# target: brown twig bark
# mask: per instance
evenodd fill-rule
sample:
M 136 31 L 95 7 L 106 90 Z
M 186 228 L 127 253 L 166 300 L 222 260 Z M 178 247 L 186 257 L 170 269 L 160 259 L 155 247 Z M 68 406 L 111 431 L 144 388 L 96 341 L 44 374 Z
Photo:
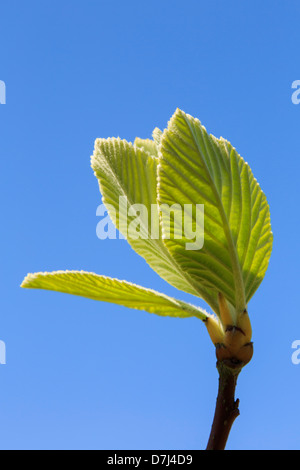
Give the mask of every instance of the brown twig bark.
M 219 385 L 215 413 L 210 435 L 206 450 L 224 450 L 226 445 L 229 434 L 234 421 L 239 415 L 239 399 L 235 400 L 235 392 L 237 380 L 241 367 L 237 364 L 235 364 L 230 361 L 225 361 L 219 362 L 218 360 L 217 365 L 219 376 Z

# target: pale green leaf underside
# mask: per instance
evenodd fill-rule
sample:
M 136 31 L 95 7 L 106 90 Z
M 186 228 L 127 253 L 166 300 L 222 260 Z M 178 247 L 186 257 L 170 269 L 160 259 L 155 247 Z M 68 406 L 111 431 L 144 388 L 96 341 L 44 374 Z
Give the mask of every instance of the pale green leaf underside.
M 134 142 L 134 147 L 141 149 L 146 152 L 155 157 L 158 157 L 158 151 L 156 143 L 153 140 L 149 139 L 142 139 L 137 137 Z
M 163 134 L 159 151 L 158 182 L 158 200 L 160 204 L 204 204 L 204 247 L 197 251 L 186 251 L 185 246 L 186 239 L 178 240 L 171 238 L 163 241 L 178 265 L 193 279 L 195 285 L 207 290 L 215 299 L 220 291 L 237 310 L 244 308 L 260 284 L 266 271 L 272 248 L 272 237 L 269 208 L 265 196 L 254 177 L 248 165 L 238 154 L 228 141 L 209 135 L 199 121 L 181 111 L 177 110 Z
M 151 155 L 157 157 L 158 157 L 158 147 L 160 143 L 163 132 L 158 128 L 155 128 L 152 134 L 153 140 L 151 139 L 142 139 L 138 137 L 135 139 L 134 143 L 134 147 L 142 149 L 147 152 Z
M 153 131 L 152 135 L 153 139 L 157 146 L 160 144 L 163 133 L 160 129 L 156 127 Z
M 128 204 L 126 208 L 127 213 L 133 204 L 143 204 L 148 209 L 147 216 L 140 214 L 142 222 L 142 232 L 146 237 L 134 239 L 128 235 L 127 240 L 135 251 L 142 256 L 155 272 L 176 288 L 191 294 L 202 297 L 211 305 L 213 309 L 218 309 L 214 299 L 207 294 L 203 295 L 200 285 L 195 287 L 193 280 L 177 265 L 176 261 L 170 254 L 166 246 L 162 241 L 161 228 L 159 224 L 157 200 L 157 172 L 158 158 L 152 156 L 149 152 L 144 150 L 145 146 L 137 147 L 120 138 L 96 139 L 94 153 L 92 157 L 92 167 L 98 180 L 103 200 L 113 221 L 119 230 L 126 236 L 121 224 L 122 219 L 119 213 L 119 197 L 126 197 Z M 128 216 L 126 229 L 136 216 Z M 157 218 L 156 224 L 150 207 L 154 207 Z M 153 238 L 153 229 L 158 234 L 157 238 Z M 111 205 L 116 211 L 108 210 Z
M 50 290 L 80 296 L 99 301 L 109 302 L 163 316 L 179 317 L 181 318 L 196 317 L 202 320 L 206 319 L 208 315 L 205 311 L 197 307 L 153 290 L 136 285 L 129 282 L 82 271 L 58 271 L 50 273 L 44 272 L 32 274 L 28 274 L 21 286 L 25 288 L 32 288 Z

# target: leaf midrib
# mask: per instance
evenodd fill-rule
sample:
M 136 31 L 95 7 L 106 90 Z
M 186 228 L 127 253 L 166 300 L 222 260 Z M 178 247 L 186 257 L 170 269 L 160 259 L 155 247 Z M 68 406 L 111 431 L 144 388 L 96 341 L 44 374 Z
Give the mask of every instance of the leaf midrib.
M 240 265 L 235 245 L 233 239 L 229 224 L 227 218 L 223 205 L 222 201 L 216 187 L 213 179 L 208 169 L 205 161 L 202 157 L 201 151 L 199 147 L 198 142 L 191 127 L 189 120 L 183 115 L 185 121 L 186 121 L 191 133 L 193 139 L 197 148 L 203 165 L 208 177 L 210 181 L 212 190 L 216 198 L 218 210 L 219 210 L 224 226 L 224 230 L 225 234 L 228 244 L 228 248 L 230 256 L 232 261 L 233 275 L 235 281 L 236 303 L 236 307 L 239 311 L 244 309 L 246 305 L 244 284 Z M 207 147 L 205 139 L 203 137 L 203 141 L 206 149 Z M 202 134 L 202 130 L 200 126 L 200 130 Z

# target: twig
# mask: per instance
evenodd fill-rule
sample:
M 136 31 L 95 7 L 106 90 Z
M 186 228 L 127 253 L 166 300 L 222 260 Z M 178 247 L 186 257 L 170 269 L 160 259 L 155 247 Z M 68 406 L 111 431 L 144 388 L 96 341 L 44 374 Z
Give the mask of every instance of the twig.
M 229 434 L 234 421 L 239 415 L 239 399 L 235 400 L 235 392 L 237 380 L 241 368 L 239 364 L 236 364 L 231 361 L 224 361 L 220 362 L 217 362 L 217 366 L 219 374 L 219 386 L 215 412 L 214 418 L 211 431 L 206 450 L 224 450 L 226 445 Z

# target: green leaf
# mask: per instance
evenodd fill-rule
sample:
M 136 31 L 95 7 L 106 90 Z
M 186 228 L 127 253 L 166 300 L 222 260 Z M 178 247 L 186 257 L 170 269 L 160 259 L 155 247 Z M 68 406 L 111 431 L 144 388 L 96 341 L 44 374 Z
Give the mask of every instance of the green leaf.
M 210 135 L 198 120 L 178 109 L 170 120 L 168 127 L 163 134 L 159 151 L 158 184 L 158 204 L 194 204 L 204 204 L 204 245 L 202 249 L 190 251 L 186 249 L 187 238 L 177 239 L 172 237 L 163 241 L 176 262 L 193 280 L 195 286 L 206 290 L 216 299 L 219 291 L 223 294 L 237 313 L 243 310 L 264 277 L 268 264 L 272 248 L 272 237 L 269 208 L 265 196 L 254 177 L 249 167 L 228 141 Z M 175 215 L 172 224 L 173 235 L 176 231 Z M 197 225 L 193 214 L 193 227 Z M 164 218 L 162 224 L 164 229 Z
M 163 133 L 160 129 L 156 127 L 153 131 L 152 135 L 153 139 L 157 146 L 159 146 L 159 144 L 160 144 Z
M 149 139 L 142 139 L 137 137 L 134 142 L 134 147 L 137 148 L 141 149 L 146 152 L 155 157 L 158 157 L 158 149 L 156 144 L 153 140 Z
M 154 140 L 148 139 L 142 139 L 138 137 L 135 139 L 134 143 L 134 147 L 143 149 L 143 150 L 147 152 L 151 155 L 157 157 L 158 157 L 158 147 L 160 143 L 163 132 L 158 128 L 156 127 L 153 131 L 152 135 L 153 139 Z
M 171 255 L 162 240 L 161 228 L 159 222 L 157 199 L 157 171 L 158 159 L 152 155 L 141 146 L 134 146 L 121 138 L 96 139 L 94 153 L 92 157 L 92 167 L 98 180 L 103 201 L 107 208 L 112 220 L 120 231 L 127 239 L 134 250 L 145 259 L 152 269 L 173 286 L 181 290 L 194 295 L 201 296 L 216 310 L 217 306 L 215 299 L 209 296 L 209 292 L 202 293 L 201 288 L 194 283 L 188 273 L 184 272 Z M 133 238 L 128 230 L 136 215 L 125 217 L 125 214 L 137 204 L 141 204 L 147 208 L 147 213 L 141 212 L 139 217 L 143 238 Z M 123 208 L 119 206 L 120 197 L 125 198 L 126 203 Z
M 115 279 L 108 277 L 81 271 L 57 271 L 50 273 L 44 272 L 32 274 L 28 274 L 20 287 L 50 290 L 85 297 L 99 301 L 110 302 L 134 309 L 142 310 L 159 315 L 184 318 L 195 317 L 205 321 L 209 315 L 204 310 L 151 289 L 148 289 L 128 282 Z

